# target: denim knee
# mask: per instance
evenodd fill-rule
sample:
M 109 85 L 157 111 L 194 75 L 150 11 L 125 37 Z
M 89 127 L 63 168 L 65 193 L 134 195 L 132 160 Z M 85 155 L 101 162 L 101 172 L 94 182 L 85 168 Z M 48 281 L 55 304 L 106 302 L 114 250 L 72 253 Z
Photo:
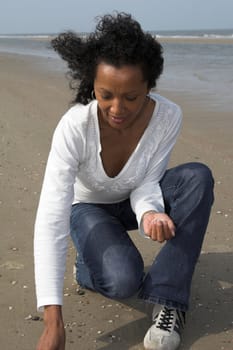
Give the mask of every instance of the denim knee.
M 185 165 L 182 170 L 183 172 L 183 177 L 190 183 L 191 183 L 202 192 L 203 192 L 203 194 L 207 192 L 211 195 L 213 191 L 214 183 L 214 181 L 211 170 L 204 164 L 196 162 L 192 162 Z
M 141 256 L 138 251 L 133 248 L 128 249 L 124 252 L 121 248 L 121 251 L 117 250 L 116 247 L 110 247 L 105 253 L 102 258 L 102 266 L 101 270 L 96 270 L 96 272 L 92 274 L 93 280 L 94 288 L 101 293 L 110 298 L 123 299 L 130 297 L 136 293 L 139 289 L 142 283 L 144 275 L 144 265 L 143 260 Z
M 130 269 L 123 269 L 120 271 L 112 271 L 111 275 L 106 276 L 99 281 L 94 281 L 94 285 L 96 290 L 107 297 L 114 299 L 125 299 L 130 297 L 137 293 L 140 288 L 142 284 L 143 278 L 143 271 L 139 272 L 133 271 Z

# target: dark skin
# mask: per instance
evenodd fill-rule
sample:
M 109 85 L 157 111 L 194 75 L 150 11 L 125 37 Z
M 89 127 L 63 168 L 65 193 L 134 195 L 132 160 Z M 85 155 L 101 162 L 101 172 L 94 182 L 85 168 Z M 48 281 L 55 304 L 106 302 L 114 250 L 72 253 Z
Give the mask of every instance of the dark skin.
M 49 305 L 45 306 L 44 313 L 44 329 L 42 334 L 37 345 L 37 350 L 65 350 L 65 332 L 62 314 L 62 307 L 59 305 Z
M 130 157 L 137 145 L 141 137 L 151 118 L 154 108 L 154 102 L 146 96 L 148 92 L 147 83 L 143 81 L 141 70 L 132 66 L 125 66 L 120 69 L 114 67 L 103 63 L 98 66 L 94 83 L 95 93 L 98 103 L 98 114 L 100 129 L 100 136 L 102 149 L 101 156 L 104 168 L 108 176 L 113 177 L 118 175 Z
M 100 130 L 100 137 L 102 149 L 101 155 L 103 166 L 108 177 L 116 177 L 121 171 L 133 152 L 150 121 L 156 104 L 147 96 L 149 91 L 147 82 L 144 79 L 140 65 L 125 65 L 119 68 L 101 61 L 97 68 L 94 83 L 94 87 L 96 98 L 98 102 L 98 115 Z M 59 305 L 47 305 L 44 311 L 44 330 L 36 348 L 38 350 L 65 350 L 65 334 L 62 313 L 62 307 Z M 167 214 L 151 211 L 143 214 L 143 227 L 146 234 L 150 239 L 161 243 L 174 237 L 175 233 L 175 227 L 173 222 Z

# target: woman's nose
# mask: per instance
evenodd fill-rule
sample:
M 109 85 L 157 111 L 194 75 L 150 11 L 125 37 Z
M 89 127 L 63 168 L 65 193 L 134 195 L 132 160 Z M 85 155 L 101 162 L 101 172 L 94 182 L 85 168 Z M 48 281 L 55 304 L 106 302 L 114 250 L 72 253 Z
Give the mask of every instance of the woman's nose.
M 111 113 L 116 116 L 119 115 L 120 117 L 124 111 L 124 105 L 122 100 L 118 98 L 116 98 L 112 100 L 111 109 Z

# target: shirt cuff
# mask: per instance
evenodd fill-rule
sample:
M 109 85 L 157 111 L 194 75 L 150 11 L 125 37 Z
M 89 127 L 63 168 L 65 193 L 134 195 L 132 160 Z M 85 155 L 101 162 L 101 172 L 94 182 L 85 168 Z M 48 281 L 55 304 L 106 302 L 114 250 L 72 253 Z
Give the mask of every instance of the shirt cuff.
M 44 306 L 51 305 L 63 305 L 63 298 L 55 297 L 45 297 L 41 298 L 38 298 L 37 303 L 37 309 L 39 312 L 43 312 L 44 310 Z

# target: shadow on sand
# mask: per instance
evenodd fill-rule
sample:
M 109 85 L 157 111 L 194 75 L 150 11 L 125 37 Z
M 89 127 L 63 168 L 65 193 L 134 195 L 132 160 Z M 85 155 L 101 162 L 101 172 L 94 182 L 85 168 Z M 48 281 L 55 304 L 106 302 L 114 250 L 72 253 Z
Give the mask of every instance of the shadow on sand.
M 225 252 L 227 253 L 205 253 L 201 255 L 197 264 L 192 286 L 192 292 L 190 304 L 190 310 L 187 316 L 187 324 L 183 335 L 183 339 L 179 350 L 184 350 L 191 349 L 192 345 L 199 339 L 208 335 L 215 334 L 232 330 L 233 326 L 232 309 L 233 311 L 233 253 Z M 130 299 L 125 302 L 126 305 L 142 312 L 145 316 L 128 324 L 116 329 L 110 333 L 106 333 L 97 339 L 106 344 L 98 349 L 106 350 L 119 350 L 119 343 L 116 339 L 121 339 L 120 346 L 120 350 L 139 349 L 143 349 L 142 340 L 150 324 L 150 317 L 152 306 L 136 299 Z

